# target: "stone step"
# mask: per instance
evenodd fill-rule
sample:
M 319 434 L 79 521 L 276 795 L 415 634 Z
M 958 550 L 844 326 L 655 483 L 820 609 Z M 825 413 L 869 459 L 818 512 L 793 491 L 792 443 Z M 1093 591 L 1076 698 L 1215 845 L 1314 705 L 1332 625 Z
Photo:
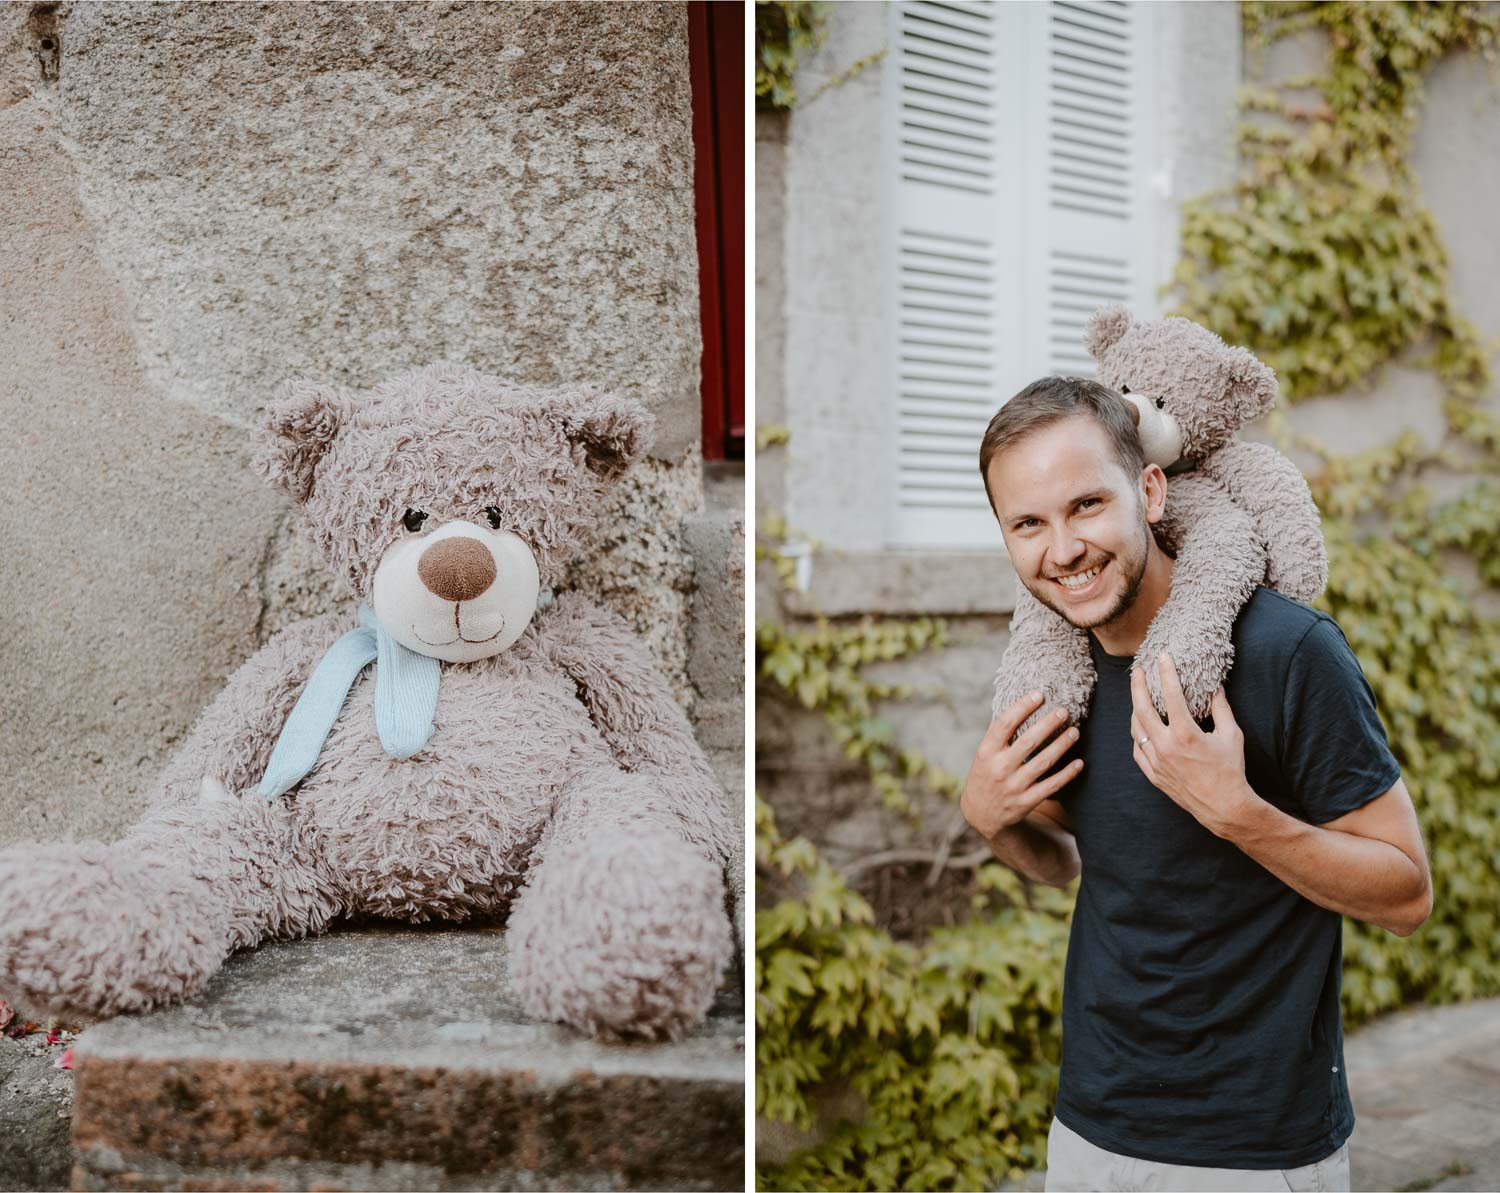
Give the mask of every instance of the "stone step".
M 743 1189 L 745 1075 L 743 997 L 731 974 L 707 1022 L 689 1037 L 673 1043 L 603 1043 L 523 1016 L 507 993 L 504 935 L 499 929 L 391 928 L 340 929 L 316 939 L 270 945 L 233 957 L 198 1000 L 170 1009 L 109 1020 L 87 1029 L 75 1046 L 74 1189 L 697 1189 Z

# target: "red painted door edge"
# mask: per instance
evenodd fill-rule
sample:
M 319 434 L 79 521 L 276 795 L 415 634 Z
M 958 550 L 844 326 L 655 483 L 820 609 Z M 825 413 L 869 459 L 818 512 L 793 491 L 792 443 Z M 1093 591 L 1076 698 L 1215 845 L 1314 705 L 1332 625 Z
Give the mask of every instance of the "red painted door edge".
M 745 180 L 744 173 L 745 62 L 744 6 L 736 0 L 715 3 L 693 0 L 688 5 L 695 156 L 695 206 L 703 347 L 701 377 L 703 455 L 709 459 L 744 458 L 744 389 Z

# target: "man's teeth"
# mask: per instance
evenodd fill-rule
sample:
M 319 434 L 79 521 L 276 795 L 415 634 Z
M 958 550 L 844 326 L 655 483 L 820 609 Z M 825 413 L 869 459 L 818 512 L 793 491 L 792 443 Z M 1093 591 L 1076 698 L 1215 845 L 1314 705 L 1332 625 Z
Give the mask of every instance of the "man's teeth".
M 1058 582 L 1067 588 L 1074 589 L 1086 586 L 1101 571 L 1102 565 L 1099 565 L 1087 572 L 1065 577 L 1059 577 Z

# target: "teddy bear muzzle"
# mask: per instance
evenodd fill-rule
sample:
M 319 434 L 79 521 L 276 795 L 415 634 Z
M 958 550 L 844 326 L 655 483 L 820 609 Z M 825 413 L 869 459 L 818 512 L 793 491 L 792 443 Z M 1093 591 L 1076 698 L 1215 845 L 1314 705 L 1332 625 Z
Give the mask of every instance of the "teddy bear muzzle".
M 472 600 L 487 591 L 496 579 L 497 571 L 493 554 L 483 543 L 469 537 L 451 537 L 434 543 L 423 551 L 417 566 L 418 576 L 427 589 L 442 600 L 457 602 Z
M 383 554 L 372 579 L 370 601 L 375 616 L 397 642 L 413 651 L 455 663 L 473 662 L 504 650 L 524 632 L 537 610 L 541 581 L 535 555 L 525 541 L 509 530 L 486 531 L 461 520 L 452 520 L 421 536 L 400 536 Z

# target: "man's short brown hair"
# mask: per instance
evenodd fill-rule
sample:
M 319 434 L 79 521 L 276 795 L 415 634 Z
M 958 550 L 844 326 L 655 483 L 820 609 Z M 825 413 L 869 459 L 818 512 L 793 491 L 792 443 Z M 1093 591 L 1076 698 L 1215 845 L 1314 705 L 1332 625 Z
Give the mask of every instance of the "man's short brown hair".
M 979 468 L 988 495 L 988 468 L 995 456 L 1031 433 L 1068 418 L 1082 416 L 1090 417 L 1103 426 L 1110 438 L 1116 458 L 1131 479 L 1137 478 L 1146 464 L 1137 428 L 1129 403 L 1115 391 L 1097 382 L 1083 378 L 1050 376 L 1034 381 L 1003 405 L 990 421 L 980 445 Z

